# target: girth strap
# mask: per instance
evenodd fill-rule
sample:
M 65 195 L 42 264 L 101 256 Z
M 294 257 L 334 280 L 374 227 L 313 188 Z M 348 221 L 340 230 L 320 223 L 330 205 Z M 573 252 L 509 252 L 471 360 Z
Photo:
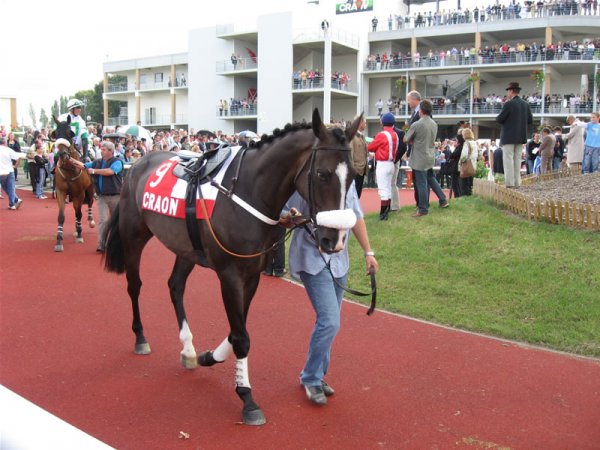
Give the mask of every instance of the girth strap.
M 189 237 L 197 257 L 201 265 L 208 268 L 208 262 L 204 251 L 197 219 L 196 216 L 196 201 L 199 189 L 199 178 L 197 174 L 191 176 L 186 189 L 185 214 L 186 225 Z

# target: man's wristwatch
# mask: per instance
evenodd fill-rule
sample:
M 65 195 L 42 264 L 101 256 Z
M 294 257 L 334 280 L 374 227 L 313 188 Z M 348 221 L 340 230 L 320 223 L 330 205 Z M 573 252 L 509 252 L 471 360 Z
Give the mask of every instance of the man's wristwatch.
M 364 253 L 365 257 L 370 256 L 375 256 L 375 253 L 372 251 L 368 251 Z

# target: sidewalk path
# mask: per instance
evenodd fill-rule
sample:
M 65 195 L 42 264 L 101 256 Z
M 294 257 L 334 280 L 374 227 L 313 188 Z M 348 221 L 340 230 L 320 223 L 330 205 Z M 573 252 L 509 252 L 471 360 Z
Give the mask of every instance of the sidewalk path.
M 314 318 L 303 288 L 280 279 L 264 277 L 249 314 L 249 331 L 251 335 L 250 376 L 256 399 L 266 413 L 268 424 L 258 428 L 239 426 L 241 403 L 233 391 L 233 359 L 219 366 L 188 371 L 180 367 L 178 331 L 166 284 L 174 259 L 156 240 L 151 242 L 143 255 L 141 308 L 146 333 L 154 353 L 143 357 L 134 355 L 130 305 L 124 277 L 104 272 L 95 250 L 95 231 L 84 226 L 85 243 L 77 246 L 70 237 L 74 228 L 72 210 L 67 210 L 65 253 L 53 253 L 57 209 L 54 201 L 36 202 L 26 200 L 18 212 L 0 208 L 0 252 L 2 256 L 0 316 L 0 383 L 10 389 L 111 446 L 121 449 L 450 449 L 512 448 L 517 449 L 597 449 L 600 442 L 600 362 L 531 348 L 445 328 L 378 311 L 368 318 L 362 306 L 345 302 L 341 332 L 336 339 L 328 381 L 337 389 L 326 408 L 309 405 L 298 380 Z M 228 332 L 215 273 L 199 268 L 192 273 L 186 291 L 188 315 L 198 351 L 215 347 Z M 180 431 L 190 434 L 188 440 L 179 439 Z

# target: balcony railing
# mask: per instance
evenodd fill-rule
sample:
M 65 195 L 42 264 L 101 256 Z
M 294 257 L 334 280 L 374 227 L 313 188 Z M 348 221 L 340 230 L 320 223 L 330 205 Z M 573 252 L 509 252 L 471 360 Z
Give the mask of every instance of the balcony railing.
M 561 102 L 552 102 L 544 104 L 544 115 L 590 114 L 594 109 L 591 100 L 574 105 L 566 105 Z M 465 116 L 471 113 L 470 101 L 447 105 L 433 104 L 433 115 L 450 115 Z M 482 104 L 473 102 L 473 115 L 498 115 L 502 109 L 503 104 L 495 102 Z M 404 104 L 400 107 L 396 107 L 392 108 L 391 112 L 398 116 L 410 116 L 410 110 L 407 112 Z M 542 115 L 542 107 L 541 103 L 530 104 L 529 104 L 532 114 Z M 370 110 L 370 115 L 375 116 L 379 115 L 379 110 L 375 107 Z M 386 104 L 382 109 L 382 113 L 387 113 L 389 109 Z
M 171 125 L 171 114 L 157 114 L 151 117 L 146 116 L 146 117 L 142 124 L 143 126 L 148 125 Z M 187 114 L 176 114 L 175 120 L 175 124 L 187 124 Z
M 257 69 L 258 63 L 257 58 L 239 58 L 235 64 L 230 60 L 216 61 L 216 73 L 231 72 Z
M 109 117 L 108 120 L 107 126 L 126 125 L 129 123 L 128 117 L 126 116 L 120 116 L 116 117 Z
M 129 86 L 127 82 L 122 82 L 120 83 L 109 83 L 108 85 L 107 92 L 111 93 L 122 92 L 127 92 L 125 91 L 133 90 L 133 86 L 129 87 Z
M 359 39 L 358 35 L 339 29 L 330 27 L 325 31 L 317 27 L 311 27 L 313 28 L 300 29 L 296 34 L 293 41 L 296 44 L 306 42 L 310 42 L 324 40 L 327 34 L 332 40 L 354 47 L 358 47 L 359 43 Z
M 600 49 L 588 49 L 581 51 L 563 51 L 559 52 L 546 50 L 546 53 L 536 52 L 513 52 L 505 53 L 493 52 L 489 54 L 475 55 L 466 56 L 459 54 L 452 54 L 449 56 L 435 56 L 431 57 L 424 55 L 417 58 L 404 56 L 396 58 L 394 57 L 386 62 L 371 60 L 366 61 L 364 67 L 364 71 L 394 70 L 414 68 L 461 66 L 516 63 L 514 64 L 537 62 L 560 61 L 600 61 Z
M 216 115 L 219 117 L 238 117 L 253 116 L 257 115 L 257 106 L 253 105 L 241 106 L 233 105 L 226 108 L 216 107 Z
M 292 77 L 292 89 L 296 91 L 315 89 L 324 89 L 324 77 L 317 77 L 310 79 L 303 80 Z M 333 89 L 355 93 L 357 92 L 356 87 L 352 81 L 343 82 L 340 80 L 331 80 L 331 88 Z

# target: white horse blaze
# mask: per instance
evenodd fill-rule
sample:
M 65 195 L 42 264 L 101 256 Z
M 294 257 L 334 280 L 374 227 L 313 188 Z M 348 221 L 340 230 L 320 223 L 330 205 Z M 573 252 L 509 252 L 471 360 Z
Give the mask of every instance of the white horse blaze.
M 240 359 L 236 359 L 235 374 L 235 381 L 236 387 L 244 387 L 251 388 L 249 380 L 248 367 L 248 357 Z
M 343 162 L 338 165 L 335 172 L 338 176 L 340 183 L 340 204 L 339 209 L 344 211 L 346 200 L 346 191 L 345 187 L 348 174 L 348 168 L 347 163 Z M 335 250 L 340 252 L 344 247 L 344 241 L 346 230 L 342 230 L 338 232 L 338 242 L 336 243 Z
M 193 336 L 186 320 L 184 320 L 182 324 L 182 328 L 181 328 L 179 336 L 180 340 L 183 345 L 183 349 L 180 354 L 187 356 L 191 358 L 196 358 L 196 352 L 192 342 Z

